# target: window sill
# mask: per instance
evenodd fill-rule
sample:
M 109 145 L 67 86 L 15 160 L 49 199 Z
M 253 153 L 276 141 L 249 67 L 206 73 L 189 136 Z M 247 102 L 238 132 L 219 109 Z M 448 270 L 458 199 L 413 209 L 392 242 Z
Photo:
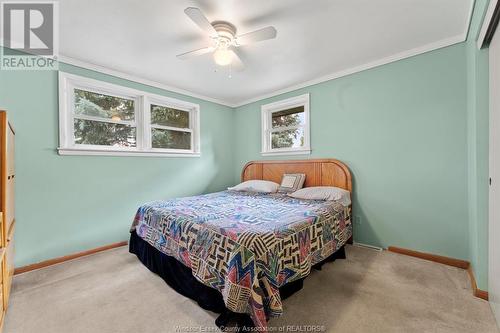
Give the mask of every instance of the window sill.
M 149 150 L 150 151 L 142 151 L 132 150 L 128 151 L 124 150 L 99 149 L 77 148 L 58 148 L 57 150 L 59 155 L 63 155 L 96 156 L 133 156 L 156 157 L 199 157 L 202 155 L 200 153 L 186 152 L 179 153 L 175 152 L 165 152 Z
M 303 149 L 299 150 L 289 150 L 275 151 L 261 152 L 261 155 L 264 156 L 272 156 L 291 155 L 306 155 L 311 154 L 311 150 L 309 149 Z

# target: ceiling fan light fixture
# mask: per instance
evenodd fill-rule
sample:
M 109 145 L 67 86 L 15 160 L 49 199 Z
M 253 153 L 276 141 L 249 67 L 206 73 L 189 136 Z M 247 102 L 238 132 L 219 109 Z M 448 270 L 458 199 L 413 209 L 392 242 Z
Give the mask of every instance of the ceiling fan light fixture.
M 211 41 L 211 46 L 206 47 L 187 52 L 177 55 L 178 58 L 183 60 L 213 52 L 213 57 L 216 64 L 220 66 L 226 66 L 231 65 L 235 70 L 240 71 L 244 70 L 244 65 L 236 50 L 239 46 L 276 38 L 277 32 L 273 25 L 240 35 L 237 35 L 237 28 L 229 22 L 225 21 L 210 21 L 202 12 L 199 8 L 191 7 L 187 7 L 184 12 L 194 23 L 210 37 Z
M 232 63 L 232 53 L 226 48 L 219 48 L 213 53 L 213 57 L 216 64 L 222 66 L 226 66 Z

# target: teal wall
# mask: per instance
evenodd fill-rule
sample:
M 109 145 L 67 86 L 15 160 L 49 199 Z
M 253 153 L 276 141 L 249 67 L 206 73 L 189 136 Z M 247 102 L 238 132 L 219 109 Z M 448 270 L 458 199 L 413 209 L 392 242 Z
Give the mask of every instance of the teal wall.
M 355 225 L 354 237 L 357 242 L 386 247 L 392 245 L 464 259 L 469 259 L 468 173 L 467 88 L 466 44 L 463 43 L 319 84 L 237 108 L 235 118 L 238 133 L 236 137 L 234 180 L 238 179 L 241 168 L 247 160 L 261 159 L 260 105 L 304 93 L 311 93 L 311 134 L 312 154 L 306 158 L 332 157 L 345 161 L 350 168 L 354 178 L 354 215 L 360 217 L 360 223 Z M 288 156 L 285 158 L 300 158 L 301 156 Z
M 479 288 L 488 290 L 488 182 L 489 174 L 488 165 L 489 153 L 488 149 L 489 143 L 489 68 L 488 49 L 478 50 L 477 45 L 478 36 L 489 0 L 476 0 L 474 13 L 471 23 L 467 44 L 468 102 L 468 149 L 469 153 L 468 166 L 469 174 L 468 178 L 469 186 L 469 255 Z
M 345 161 L 351 169 L 354 179 L 355 241 L 384 247 L 392 245 L 470 260 L 480 288 L 487 289 L 488 167 L 488 51 L 476 49 L 475 41 L 488 0 L 477 0 L 469 36 L 466 42 L 243 106 L 234 109 L 72 66 L 60 64 L 63 71 L 201 104 L 201 134 L 202 154 L 200 158 L 57 156 L 58 133 L 57 73 L 38 71 L 0 72 L 0 107 L 9 110 L 9 116 L 17 130 L 17 194 L 16 266 L 19 266 L 126 239 L 135 208 L 145 201 L 217 191 L 239 181 L 241 168 L 248 160 L 261 159 L 260 105 L 304 93 L 311 93 L 312 154 L 305 158 L 333 157 Z M 296 159 L 302 156 L 283 156 L 287 159 Z
M 15 266 L 19 266 L 127 239 L 129 229 L 137 207 L 144 202 L 158 199 L 190 195 L 220 190 L 233 183 L 232 128 L 234 112 L 231 108 L 187 97 L 83 69 L 61 64 L 63 71 L 101 80 L 158 94 L 182 99 L 201 104 L 201 158 L 74 156 L 60 156 L 55 152 L 58 145 L 58 81 L 56 71 L 0 71 L 0 107 L 8 110 L 8 115 L 16 130 L 16 213 L 17 225 L 15 238 L 16 246 Z

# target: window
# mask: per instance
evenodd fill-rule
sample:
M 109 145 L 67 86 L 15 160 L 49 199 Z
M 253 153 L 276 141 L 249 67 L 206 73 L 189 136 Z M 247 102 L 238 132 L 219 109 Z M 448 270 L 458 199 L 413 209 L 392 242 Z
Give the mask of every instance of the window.
M 122 147 L 136 147 L 136 135 L 135 110 L 136 101 L 130 98 L 107 95 L 74 88 L 74 112 L 73 116 L 74 132 L 74 143 L 80 145 L 92 145 Z
M 151 124 L 151 140 L 153 149 L 185 149 L 189 150 L 192 144 L 192 132 L 190 122 L 190 112 L 176 109 L 164 105 L 150 104 Z
M 306 94 L 270 104 L 263 105 L 261 109 L 262 119 L 262 155 L 298 154 L 309 154 L 311 150 L 310 148 L 309 101 L 309 94 Z
M 78 155 L 128 155 L 175 156 L 199 156 L 199 105 L 106 83 L 65 73 L 59 73 L 60 113 L 60 141 L 59 154 Z

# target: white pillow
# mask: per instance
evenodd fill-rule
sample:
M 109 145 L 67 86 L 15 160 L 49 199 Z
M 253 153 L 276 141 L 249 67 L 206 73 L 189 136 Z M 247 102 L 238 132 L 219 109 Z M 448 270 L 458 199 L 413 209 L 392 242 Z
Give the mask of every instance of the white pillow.
M 336 187 L 319 186 L 317 187 L 309 187 L 303 188 L 287 195 L 291 197 L 300 199 L 319 200 L 330 200 L 339 201 L 342 205 L 347 206 L 351 205 L 350 193 L 349 191 Z
M 277 183 L 271 181 L 259 180 L 250 180 L 239 184 L 233 187 L 229 187 L 228 190 L 235 191 L 259 192 L 264 193 L 273 193 L 277 192 L 280 185 Z

